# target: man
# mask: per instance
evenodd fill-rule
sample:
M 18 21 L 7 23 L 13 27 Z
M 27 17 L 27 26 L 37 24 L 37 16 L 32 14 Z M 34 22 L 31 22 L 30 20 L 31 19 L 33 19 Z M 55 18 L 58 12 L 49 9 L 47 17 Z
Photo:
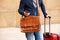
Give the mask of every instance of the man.
M 36 0 L 21 0 L 18 11 L 19 13 L 20 14 L 26 17 L 30 16 L 28 15 L 38 16 L 38 8 L 36 4 Z M 27 40 L 33 40 L 33 35 L 35 38 L 35 40 L 43 40 L 43 34 L 41 28 L 40 31 L 36 32 L 29 33 L 25 33 L 26 35 Z M 39 6 L 40 6 L 45 18 L 49 17 L 48 16 L 45 10 L 44 3 L 43 5 L 43 0 L 38 0 Z M 34 1 L 35 1 L 35 2 L 34 3 Z

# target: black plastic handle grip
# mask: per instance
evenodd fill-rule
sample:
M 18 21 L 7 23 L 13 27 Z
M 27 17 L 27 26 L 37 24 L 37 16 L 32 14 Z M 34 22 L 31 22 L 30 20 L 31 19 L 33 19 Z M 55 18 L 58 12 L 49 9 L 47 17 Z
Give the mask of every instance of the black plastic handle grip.
M 51 16 L 47 16 L 50 18 L 51 18 Z

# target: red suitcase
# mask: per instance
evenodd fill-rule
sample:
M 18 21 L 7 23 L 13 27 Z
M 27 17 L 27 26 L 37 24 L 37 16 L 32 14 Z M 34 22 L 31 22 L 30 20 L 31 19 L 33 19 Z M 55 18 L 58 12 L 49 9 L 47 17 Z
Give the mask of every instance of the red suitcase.
M 46 26 L 46 18 L 44 18 L 44 32 L 43 37 L 44 35 L 44 40 L 57 40 L 57 35 L 53 33 L 50 33 L 50 21 L 51 17 L 49 15 L 49 32 L 45 32 L 46 28 L 45 30 Z
M 58 35 L 57 36 L 57 40 L 60 40 L 60 34 Z

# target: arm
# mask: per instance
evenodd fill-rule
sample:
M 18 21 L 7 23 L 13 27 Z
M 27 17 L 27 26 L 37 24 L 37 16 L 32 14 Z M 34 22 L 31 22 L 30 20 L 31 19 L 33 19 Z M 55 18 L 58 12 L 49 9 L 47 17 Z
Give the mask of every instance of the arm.
M 23 0 L 20 1 L 19 9 L 18 10 L 19 14 L 24 15 L 24 11 L 25 1 Z
M 40 6 L 42 11 L 44 15 L 45 18 L 47 14 L 45 8 L 45 7 L 43 3 L 43 0 L 39 0 L 39 6 Z

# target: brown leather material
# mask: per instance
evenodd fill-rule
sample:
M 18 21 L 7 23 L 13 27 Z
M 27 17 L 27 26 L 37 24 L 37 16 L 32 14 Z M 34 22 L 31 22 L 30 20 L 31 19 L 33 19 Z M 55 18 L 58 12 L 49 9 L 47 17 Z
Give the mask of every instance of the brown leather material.
M 21 32 L 36 32 L 40 30 L 40 20 L 39 16 L 27 16 L 29 17 L 21 18 L 20 23 L 21 28 Z

